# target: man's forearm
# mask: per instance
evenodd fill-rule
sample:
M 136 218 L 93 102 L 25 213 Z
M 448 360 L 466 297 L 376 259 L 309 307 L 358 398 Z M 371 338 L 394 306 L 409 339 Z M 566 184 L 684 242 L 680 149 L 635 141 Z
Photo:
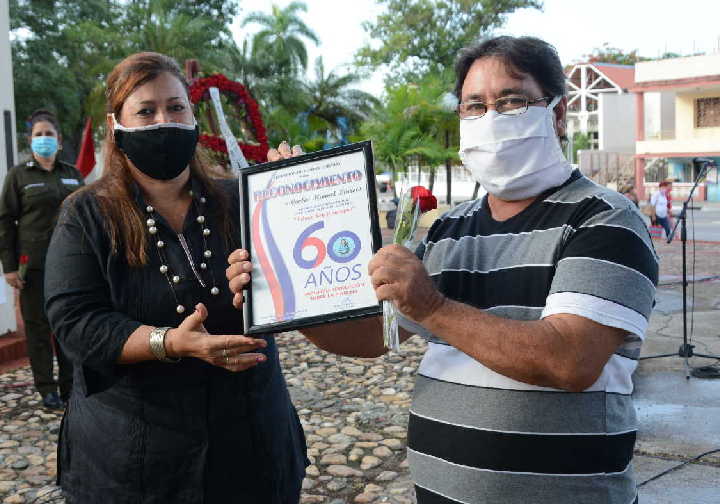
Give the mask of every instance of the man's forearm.
M 605 363 L 616 347 L 622 340 L 622 332 L 575 316 L 557 316 L 551 321 L 518 321 L 495 316 L 465 304 L 447 299 L 436 312 L 421 323 L 424 327 L 447 342 L 494 371 L 515 380 L 530 384 L 569 390 L 582 390 L 592 384 L 600 374 Z M 598 342 L 591 342 L 582 329 L 596 329 L 598 333 L 608 332 L 609 336 L 598 335 Z

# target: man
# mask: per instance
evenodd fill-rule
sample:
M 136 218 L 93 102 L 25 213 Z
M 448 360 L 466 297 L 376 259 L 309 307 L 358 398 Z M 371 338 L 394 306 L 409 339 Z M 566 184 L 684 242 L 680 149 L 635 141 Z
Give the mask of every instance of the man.
M 588 504 L 631 504 L 637 497 L 631 465 L 636 429 L 631 379 L 651 310 L 657 279 L 657 258 L 643 221 L 631 202 L 617 193 L 596 185 L 576 171 L 564 160 L 558 138 L 565 135 L 565 77 L 555 50 L 545 42 L 531 37 L 497 37 L 461 53 L 457 69 L 462 161 L 489 194 L 482 199 L 459 205 L 435 222 L 415 254 L 393 244 L 380 250 L 369 266 L 378 299 L 392 299 L 405 316 L 402 340 L 416 332 L 430 341 L 418 372 L 408 428 L 408 457 L 419 503 Z M 318 347 L 338 354 L 369 357 L 383 354 L 380 318 L 340 323 L 302 331 Z M 237 305 L 242 303 L 241 289 L 251 268 L 245 251 L 235 251 L 228 272 Z M 277 156 L 291 156 L 287 145 Z

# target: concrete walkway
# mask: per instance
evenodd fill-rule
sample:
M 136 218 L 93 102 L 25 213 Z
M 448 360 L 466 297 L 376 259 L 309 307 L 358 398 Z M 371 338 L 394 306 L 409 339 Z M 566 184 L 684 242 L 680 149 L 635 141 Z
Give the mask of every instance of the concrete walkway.
M 677 356 L 641 361 L 634 377 L 635 386 L 634 399 L 640 427 L 636 449 L 635 467 L 639 483 L 679 463 L 711 450 L 720 449 L 720 379 L 685 378 L 685 359 Z M 649 483 L 640 489 L 640 503 L 720 504 L 720 451 Z M 643 347 L 643 356 L 678 352 L 683 336 L 681 286 L 666 285 L 658 289 L 657 303 Z M 695 352 L 720 356 L 720 280 L 695 283 L 694 332 L 691 343 L 696 345 Z M 718 360 L 695 357 L 690 360 L 690 366 L 695 367 L 718 364 Z

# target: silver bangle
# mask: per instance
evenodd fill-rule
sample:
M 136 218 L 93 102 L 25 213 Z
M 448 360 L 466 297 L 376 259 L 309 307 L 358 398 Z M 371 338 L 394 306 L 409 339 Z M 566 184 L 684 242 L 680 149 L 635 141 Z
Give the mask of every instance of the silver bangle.
M 159 360 L 163 362 L 176 363 L 180 361 L 180 358 L 174 359 L 168 359 L 165 347 L 165 337 L 167 333 L 171 328 L 169 327 L 157 327 L 152 329 L 149 335 L 149 342 L 150 348 L 154 356 Z

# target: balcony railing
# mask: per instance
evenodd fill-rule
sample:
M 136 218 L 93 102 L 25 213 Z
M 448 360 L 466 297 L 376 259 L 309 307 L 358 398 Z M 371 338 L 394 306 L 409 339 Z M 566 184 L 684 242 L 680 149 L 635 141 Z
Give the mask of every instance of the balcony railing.
M 676 140 L 675 129 L 671 130 L 665 130 L 646 133 L 646 137 L 645 140 Z

